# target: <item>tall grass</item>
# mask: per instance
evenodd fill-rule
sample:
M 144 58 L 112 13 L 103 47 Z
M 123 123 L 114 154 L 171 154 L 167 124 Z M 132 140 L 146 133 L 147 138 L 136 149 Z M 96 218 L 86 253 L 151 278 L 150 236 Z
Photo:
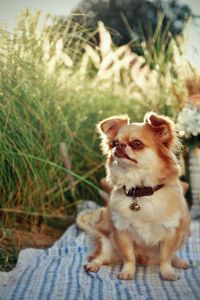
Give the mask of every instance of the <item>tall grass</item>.
M 140 121 L 146 111 L 153 110 L 172 116 L 176 115 L 179 105 L 177 94 L 184 93 L 182 87 L 175 94 L 172 87 L 177 86 L 178 78 L 164 74 L 156 79 L 156 85 L 147 88 L 132 86 L 133 80 L 117 82 L 115 85 L 107 76 L 99 78 L 99 70 L 92 59 L 88 55 L 84 75 L 80 71 L 88 48 L 99 56 L 99 68 L 104 64 L 105 55 L 101 53 L 101 47 L 91 48 L 87 43 L 87 33 L 79 25 L 68 22 L 64 31 L 58 28 L 62 25 L 58 21 L 48 16 L 41 25 L 40 13 L 33 15 L 26 10 L 21 16 L 13 34 L 8 34 L 5 29 L 1 29 L 0 34 L 0 139 L 1 164 L 0 173 L 0 202 L 1 210 L 17 209 L 26 212 L 35 212 L 50 214 L 56 211 L 67 211 L 69 207 L 79 199 L 91 199 L 95 201 L 99 200 L 98 192 L 99 180 L 104 174 L 102 155 L 99 150 L 95 126 L 98 121 L 110 115 L 128 113 L 133 120 Z M 72 193 L 66 174 L 70 171 L 63 168 L 59 148 L 60 142 L 66 142 L 72 163 L 73 176 L 75 177 L 75 189 Z M 135 56 L 128 51 L 122 58 L 118 53 L 118 62 L 115 61 L 121 79 L 131 77 L 128 70 L 121 63 L 129 56 Z M 109 55 L 118 51 L 110 41 Z M 146 65 L 144 61 L 135 72 L 146 74 L 142 68 Z M 104 69 L 104 73 L 110 72 L 109 65 Z M 121 65 L 119 69 L 117 63 Z

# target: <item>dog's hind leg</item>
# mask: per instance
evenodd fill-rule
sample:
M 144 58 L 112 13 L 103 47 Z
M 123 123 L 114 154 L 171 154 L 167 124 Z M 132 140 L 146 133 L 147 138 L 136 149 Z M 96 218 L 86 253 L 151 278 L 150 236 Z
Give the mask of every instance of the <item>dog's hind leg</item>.
M 172 266 L 176 268 L 186 269 L 189 268 L 189 262 L 186 260 L 180 258 L 175 255 L 173 259 L 172 260 Z
M 97 240 L 97 243 L 96 248 L 93 254 L 92 254 L 88 257 L 89 263 L 88 263 L 84 265 L 84 269 L 88 272 L 97 272 L 102 265 L 107 265 L 116 263 L 117 260 L 119 260 L 118 256 L 112 245 L 112 244 L 109 238 L 104 236 L 100 236 Z

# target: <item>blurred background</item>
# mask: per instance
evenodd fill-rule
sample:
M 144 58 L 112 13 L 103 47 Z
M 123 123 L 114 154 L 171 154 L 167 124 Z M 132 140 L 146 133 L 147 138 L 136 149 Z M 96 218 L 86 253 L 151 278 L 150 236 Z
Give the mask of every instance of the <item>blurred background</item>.
M 200 96 L 200 4 L 198 0 L 184 1 L 168 0 L 100 0 L 14 1 L 0 1 L 0 162 L 0 214 L 1 218 L 0 233 L 0 269 L 8 272 L 15 264 L 19 250 L 26 247 L 45 247 L 51 245 L 63 232 L 74 219 L 77 205 L 89 199 L 102 205 L 107 195 L 101 181 L 105 175 L 103 158 L 99 148 L 99 142 L 95 128 L 97 122 L 106 117 L 116 114 L 128 114 L 132 121 L 142 121 L 144 114 L 148 111 L 154 111 L 171 117 L 175 121 L 184 145 L 184 155 L 181 160 L 186 196 L 190 206 L 199 205 L 199 150 L 200 116 L 199 112 Z

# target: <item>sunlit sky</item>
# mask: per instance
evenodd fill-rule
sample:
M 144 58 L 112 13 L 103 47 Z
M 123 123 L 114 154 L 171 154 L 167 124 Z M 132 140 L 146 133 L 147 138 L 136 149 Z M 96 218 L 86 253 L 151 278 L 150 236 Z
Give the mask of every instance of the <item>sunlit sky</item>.
M 16 21 L 16 18 L 19 14 L 21 10 L 27 7 L 31 9 L 33 12 L 37 10 L 42 10 L 44 14 L 49 13 L 55 15 L 65 15 L 69 14 L 72 9 L 79 3 L 79 0 L 0 0 L 0 24 L 5 23 L 8 25 L 8 28 L 11 32 L 13 28 Z M 198 19 L 198 27 L 191 23 L 188 29 L 188 38 L 186 46 L 186 53 L 189 60 L 200 70 L 200 19 Z M 182 3 L 186 3 L 191 7 L 195 14 L 200 15 L 200 0 L 181 0 Z

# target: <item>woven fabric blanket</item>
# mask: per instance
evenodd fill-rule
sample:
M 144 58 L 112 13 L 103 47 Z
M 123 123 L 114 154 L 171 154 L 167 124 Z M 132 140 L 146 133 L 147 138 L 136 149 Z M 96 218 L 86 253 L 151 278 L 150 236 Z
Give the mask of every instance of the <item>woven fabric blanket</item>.
M 180 275 L 180 279 L 174 282 L 164 281 L 159 277 L 159 268 L 155 266 L 142 267 L 138 266 L 135 279 L 130 281 L 119 281 L 117 277 L 120 267 L 114 267 L 102 266 L 98 273 L 86 273 L 83 268 L 83 264 L 87 262 L 87 255 L 91 252 L 92 242 L 87 234 L 79 230 L 76 225 L 72 225 L 58 241 L 50 248 L 45 250 L 31 249 L 26 249 L 20 252 L 17 265 L 11 272 L 6 273 L 0 272 L 0 299 L 5 300 L 39 299 L 38 300 L 48 299 L 57 300 L 55 299 L 78 300 L 86 299 L 95 300 L 112 300 L 116 299 L 123 300 L 129 299 L 144 300 L 157 299 L 161 300 L 166 299 L 200 299 L 200 221 L 192 221 L 192 235 L 188 240 L 186 247 L 179 251 L 179 256 L 190 261 L 191 267 L 186 270 L 176 270 Z M 94 209 L 98 206 L 91 202 L 86 202 L 87 208 Z

